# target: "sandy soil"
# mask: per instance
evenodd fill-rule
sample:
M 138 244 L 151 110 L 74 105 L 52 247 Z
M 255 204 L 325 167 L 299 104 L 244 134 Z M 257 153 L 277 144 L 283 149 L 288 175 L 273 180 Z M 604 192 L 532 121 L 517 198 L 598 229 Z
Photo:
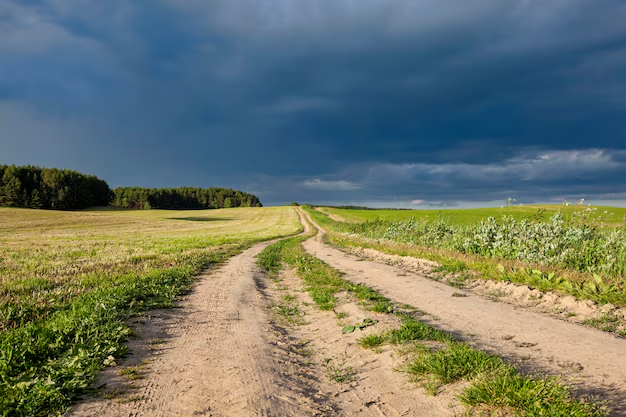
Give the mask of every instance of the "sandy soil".
M 626 341 L 606 333 L 497 301 L 493 299 L 471 294 L 465 297 L 451 296 L 462 291 L 400 268 L 362 259 L 326 245 L 321 241 L 321 235 L 304 243 L 306 250 L 346 274 L 344 278 L 355 283 L 362 282 L 373 287 L 395 302 L 409 304 L 437 318 L 430 323 L 437 327 L 453 333 L 482 349 L 502 355 L 519 366 L 522 370 L 530 372 L 544 372 L 555 375 L 561 375 L 581 392 L 598 396 L 609 403 L 613 415 L 626 415 Z
M 474 293 L 531 310 L 551 315 L 570 322 L 581 324 L 590 319 L 600 319 L 604 316 L 610 316 L 623 322 L 615 328 L 620 331 L 626 327 L 626 308 L 619 308 L 611 304 L 600 305 L 590 300 L 578 300 L 571 296 L 550 292 L 543 292 L 528 286 L 507 282 L 499 282 L 481 279 L 470 279 L 464 282 L 464 288 Z M 351 247 L 341 249 L 358 257 L 394 266 L 431 278 L 438 280 L 442 279 L 433 270 L 440 265 L 434 262 L 407 256 L 401 256 L 388 254 L 369 248 Z
M 142 378 L 129 382 L 119 375 L 122 366 L 108 368 L 96 385 L 106 384 L 103 395 L 117 397 L 90 399 L 75 406 L 70 416 L 296 416 L 324 415 L 333 405 L 302 379 L 296 363 L 288 360 L 281 349 L 281 334 L 272 327 L 267 307 L 268 301 L 262 291 L 262 277 L 255 264 L 255 257 L 269 242 L 256 246 L 231 259 L 222 267 L 201 277 L 195 289 L 177 309 L 153 312 L 145 323 L 138 323 L 137 331 L 142 339 L 131 344 L 133 355 L 121 365 L 125 367 L 139 363 Z M 126 390 L 123 394 L 116 396 L 116 390 Z
M 302 288 L 302 281 L 290 273 L 284 273 L 280 284 L 283 292 L 294 296 L 301 304 L 301 309 L 304 313 L 305 324 L 290 327 L 288 331 L 294 340 L 306 344 L 311 365 L 310 371 L 317 376 L 316 388 L 328 398 L 333 398 L 335 408 L 340 416 L 452 416 L 461 413 L 465 409 L 455 397 L 461 386 L 448 387 L 435 397 L 428 394 L 414 383 L 403 373 L 393 371 L 402 367 L 404 360 L 391 346 L 385 346 L 378 353 L 361 347 L 357 344 L 358 339 L 371 333 L 379 333 L 385 330 L 399 326 L 399 319 L 394 316 L 365 311 L 350 294 L 345 293 L 338 296 L 340 302 L 333 312 L 322 311 L 314 307 L 312 299 Z M 324 366 L 325 359 L 331 359 L 330 366 L 337 366 L 345 359 L 344 370 L 351 366 L 354 371 L 354 380 L 343 384 L 335 383 Z M 376 325 L 350 334 L 342 334 L 343 326 L 362 322 L 366 318 L 377 320 Z M 342 319 L 337 318 L 338 313 L 342 314 Z

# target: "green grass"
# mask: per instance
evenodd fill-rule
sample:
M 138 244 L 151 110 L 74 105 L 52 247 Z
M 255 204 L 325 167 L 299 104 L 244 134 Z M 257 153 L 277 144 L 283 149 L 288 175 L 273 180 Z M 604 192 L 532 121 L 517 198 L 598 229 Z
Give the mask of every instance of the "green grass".
M 409 364 L 407 368 L 408 372 L 417 375 L 427 375 L 436 378 L 439 383 L 444 384 L 448 384 L 461 379 L 471 379 L 481 374 L 488 374 L 498 372 L 501 368 L 506 366 L 502 359 L 498 357 L 472 348 L 466 344 L 462 343 L 449 343 L 447 348 L 421 355 L 415 360 Z
M 361 223 L 379 218 L 389 220 L 406 220 L 413 218 L 420 220 L 435 220 L 439 218 L 445 219 L 454 225 L 476 224 L 489 217 L 500 219 L 504 216 L 511 216 L 519 220 L 536 218 L 542 220 L 546 220 L 557 211 L 563 212 L 566 216 L 580 210 L 580 206 L 548 205 L 530 205 L 528 206 L 509 206 L 497 208 L 454 209 L 432 210 L 355 210 L 321 207 L 319 210 L 342 219 L 348 222 Z M 594 206 L 595 210 L 591 216 L 592 219 L 604 220 L 608 227 L 620 227 L 625 225 L 626 208 L 603 206 Z M 614 215 L 606 217 L 605 211 Z M 539 214 L 538 209 L 546 210 Z
M 372 334 L 359 339 L 359 344 L 364 347 L 376 347 L 386 343 L 390 343 L 396 345 L 402 345 L 410 342 L 421 341 L 451 342 L 455 339 L 448 334 L 414 318 L 413 316 L 403 313 L 394 313 L 402 319 L 402 323 L 398 328 L 390 330 L 381 334 Z
M 387 299 L 371 288 L 363 284 L 349 284 L 348 290 L 354 294 L 359 300 L 362 300 L 369 310 L 379 313 L 389 313 L 394 311 L 394 305 Z
M 402 324 L 399 328 L 391 330 L 387 335 L 387 340 L 393 344 L 402 344 L 413 341 L 421 340 L 445 342 L 453 340 L 452 336 L 451 336 L 440 330 L 439 330 L 408 315 L 401 315 L 402 319 Z
M 440 350 L 422 350 L 421 354 L 407 366 L 407 371 L 419 378 L 429 378 L 425 384 L 434 395 L 441 385 L 453 383 L 459 380 L 466 380 L 472 383 L 460 394 L 460 399 L 469 406 L 489 406 L 497 408 L 512 409 L 525 416 L 604 416 L 606 412 L 595 405 L 573 397 L 570 390 L 556 378 L 530 377 L 519 373 L 499 357 L 476 350 L 466 344 L 453 342 Z
M 372 349 L 380 346 L 387 342 L 387 337 L 383 334 L 372 334 L 363 337 L 359 339 L 358 338 L 358 342 L 361 347 Z
M 269 273 L 271 277 L 275 277 L 282 268 L 284 263 L 296 269 L 297 274 L 304 280 L 306 289 L 318 307 L 323 310 L 333 310 L 337 304 L 336 293 L 342 290 L 349 290 L 349 284 L 341 278 L 338 272 L 320 260 L 306 253 L 301 243 L 312 235 L 307 235 L 283 240 L 264 249 L 259 255 L 258 264 Z
M 296 300 L 293 296 L 289 294 L 283 297 L 282 303 L 272 305 L 274 312 L 278 317 L 281 324 L 296 325 L 301 325 L 306 323 L 303 317 L 305 314 L 300 308 Z
M 124 320 L 147 309 L 173 306 L 178 296 L 190 290 L 196 276 L 204 269 L 220 262 L 257 242 L 296 233 L 301 229 L 297 214 L 289 208 L 237 209 L 194 211 L 194 216 L 213 219 L 205 222 L 175 220 L 191 212 L 110 210 L 91 212 L 63 212 L 0 208 L 0 415 L 31 416 L 63 413 L 77 397 L 84 394 L 95 376 L 110 356 L 119 357 L 126 353 L 124 341 L 132 335 Z
M 276 305 L 277 313 L 278 314 L 285 316 L 293 317 L 297 317 L 301 315 L 301 313 L 298 306 L 280 305 L 278 305 L 277 307 Z
M 504 368 L 497 372 L 480 376 L 461 394 L 461 401 L 470 406 L 481 406 L 486 405 L 498 408 L 511 408 L 519 411 L 528 417 L 542 417 L 546 416 L 571 417 L 605 416 L 608 412 L 591 403 L 572 397 L 570 390 L 556 378 L 528 378 L 509 368 Z

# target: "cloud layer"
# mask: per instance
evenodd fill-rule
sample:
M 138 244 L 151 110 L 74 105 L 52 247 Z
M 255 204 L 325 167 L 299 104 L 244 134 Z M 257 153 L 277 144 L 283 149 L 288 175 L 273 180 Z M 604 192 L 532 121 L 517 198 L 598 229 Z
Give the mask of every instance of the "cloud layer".
M 241 187 L 267 196 L 266 202 L 277 203 L 296 199 L 324 201 L 392 201 L 481 199 L 492 200 L 514 191 L 536 200 L 569 194 L 622 195 L 626 190 L 615 178 L 623 173 L 626 128 L 623 123 L 626 101 L 626 4 L 618 0 L 555 0 L 548 3 L 537 0 L 490 0 L 439 2 L 432 0 L 215 0 L 97 1 L 91 0 L 0 0 L 0 47 L 0 162 L 71 167 L 93 172 L 118 185 L 170 186 L 187 184 Z

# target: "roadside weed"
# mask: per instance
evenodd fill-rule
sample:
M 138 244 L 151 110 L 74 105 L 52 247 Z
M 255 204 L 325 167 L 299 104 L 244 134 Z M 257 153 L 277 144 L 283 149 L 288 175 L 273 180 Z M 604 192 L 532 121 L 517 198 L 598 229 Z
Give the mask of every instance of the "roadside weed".
M 402 319 L 403 319 L 402 324 L 399 328 L 391 330 L 387 336 L 387 340 L 391 343 L 397 345 L 412 341 L 419 340 L 446 341 L 451 341 L 452 337 L 444 332 L 413 318 L 408 315 L 401 315 Z
M 326 369 L 328 377 L 333 381 L 339 384 L 347 383 L 356 380 L 356 373 L 355 369 L 351 366 L 347 366 L 347 361 L 349 357 L 347 353 L 343 353 L 338 360 L 333 358 L 325 358 L 322 366 Z
M 604 331 L 616 333 L 623 336 L 626 336 L 626 326 L 623 321 L 623 320 L 613 314 L 606 313 L 601 316 L 602 317 L 585 320 L 583 323 L 584 324 Z
M 518 410 L 528 416 L 551 416 L 598 417 L 608 415 L 606 410 L 586 401 L 573 398 L 569 389 L 556 378 L 529 378 L 518 373 L 510 367 L 494 373 L 482 375 L 460 395 L 460 399 L 469 406 L 487 405 L 504 408 L 508 407 Z
M 358 338 L 358 342 L 361 347 L 372 349 L 380 346 L 384 344 L 387 340 L 387 336 L 384 334 L 372 334 L 363 337 L 359 339 Z
M 336 319 L 339 320 L 343 319 L 343 318 L 347 317 L 347 313 L 345 312 L 338 312 L 334 310 L 333 311 L 335 314 Z
M 369 319 L 370 318 L 366 318 L 360 323 L 358 323 L 354 325 L 347 325 L 343 327 L 342 332 L 344 334 L 352 333 L 356 330 L 362 330 L 368 327 L 373 326 L 377 323 L 377 320 Z
M 409 373 L 416 375 L 428 375 L 435 378 L 442 384 L 447 384 L 460 379 L 467 379 L 485 373 L 492 373 L 505 365 L 501 358 L 474 349 L 463 343 L 449 343 L 446 348 L 422 355 L 408 365 L 407 369 Z
M 136 380 L 144 378 L 140 372 L 140 370 L 139 366 L 135 366 L 133 367 L 128 367 L 124 368 L 119 371 L 120 376 L 121 376 L 128 380 Z
M 275 314 L 280 317 L 280 321 L 284 324 L 297 325 L 301 325 L 306 323 L 303 317 L 305 313 L 300 309 L 296 302 L 294 297 L 288 294 L 285 298 L 293 301 L 287 301 L 282 304 L 275 304 L 272 306 Z

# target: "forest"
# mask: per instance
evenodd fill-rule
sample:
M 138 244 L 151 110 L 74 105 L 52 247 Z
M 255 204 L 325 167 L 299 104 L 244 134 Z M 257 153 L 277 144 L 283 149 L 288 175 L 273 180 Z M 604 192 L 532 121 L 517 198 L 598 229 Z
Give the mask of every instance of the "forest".
M 236 190 L 216 187 L 206 188 L 183 187 L 175 188 L 156 188 L 122 187 L 114 190 L 114 198 L 112 203 L 114 207 L 138 209 L 206 209 L 240 207 L 263 207 L 257 196 Z
M 157 188 L 121 187 L 112 191 L 104 180 L 72 170 L 31 166 L 0 165 L 0 206 L 9 207 L 62 210 L 83 209 L 96 206 L 112 206 L 120 208 L 143 209 L 204 209 L 242 207 L 263 207 L 258 198 L 251 194 L 236 190 L 216 187 L 206 188 L 183 187 L 175 188 Z
M 103 180 L 91 175 L 86 175 L 73 170 L 50 168 L 43 168 L 36 166 L 30 166 L 0 165 L 0 206 L 11 207 L 64 210 L 79 209 L 95 206 L 105 206 L 109 204 L 113 194 L 107 183 Z

